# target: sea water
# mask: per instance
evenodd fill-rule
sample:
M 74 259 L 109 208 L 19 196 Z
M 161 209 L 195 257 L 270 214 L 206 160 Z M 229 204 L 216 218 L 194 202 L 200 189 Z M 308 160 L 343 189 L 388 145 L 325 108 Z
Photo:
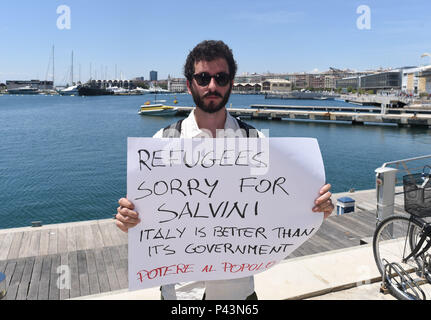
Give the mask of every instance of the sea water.
M 192 98 L 186 94 L 156 96 L 148 94 L 139 96 L 105 96 L 95 97 L 32 95 L 26 96 L 6 95 L 0 96 L 0 228 L 29 226 L 32 221 L 40 221 L 44 224 L 111 218 L 116 212 L 118 198 L 126 196 L 126 169 L 127 137 L 151 137 L 155 132 L 181 118 L 177 117 L 147 117 L 138 115 L 139 106 L 155 99 L 166 100 L 166 104 L 172 105 L 175 97 L 181 106 L 193 106 Z M 388 161 L 413 157 L 431 153 L 431 130 L 427 128 L 399 128 L 395 126 L 381 126 L 375 125 L 355 126 L 345 123 L 324 123 L 320 122 L 244 120 L 259 129 L 269 129 L 269 137 L 313 137 L 318 139 L 324 162 L 327 182 L 332 183 L 332 192 L 343 192 L 353 188 L 358 190 L 375 188 L 375 169 Z M 252 104 L 325 105 L 352 106 L 341 101 L 265 100 L 263 95 L 232 95 L 227 106 L 244 108 Z

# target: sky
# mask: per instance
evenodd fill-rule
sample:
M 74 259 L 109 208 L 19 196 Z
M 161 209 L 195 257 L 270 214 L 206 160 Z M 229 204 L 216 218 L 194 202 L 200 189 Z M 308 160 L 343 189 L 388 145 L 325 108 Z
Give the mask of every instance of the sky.
M 219 0 L 215 1 L 175 0 L 152 1 L 144 0 L 45 0 L 41 1 L 27 0 L 2 1 L 0 5 L 0 81 L 37 79 L 52 80 L 52 47 L 55 47 L 55 84 L 65 84 L 70 78 L 72 50 L 74 57 L 74 80 L 87 81 L 90 76 L 90 65 L 92 77 L 114 79 L 116 69 L 117 78 L 130 79 L 138 76 L 148 79 L 150 70 L 158 70 L 158 78 L 183 77 L 182 72 L 187 53 L 199 42 L 206 39 L 222 40 L 231 47 L 238 65 L 238 73 L 280 73 L 324 71 L 330 67 L 359 70 L 408 66 L 417 66 L 431 63 L 431 57 L 421 57 L 422 53 L 431 52 L 431 0 L 406 1 L 392 0 L 330 0 L 324 1 L 298 0 Z M 365 5 L 368 11 L 362 10 Z

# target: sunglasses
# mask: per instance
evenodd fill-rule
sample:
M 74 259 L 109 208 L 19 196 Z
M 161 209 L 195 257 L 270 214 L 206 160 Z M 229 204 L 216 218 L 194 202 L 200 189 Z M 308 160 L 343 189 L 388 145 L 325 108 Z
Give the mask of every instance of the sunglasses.
M 214 78 L 218 86 L 224 87 L 225 86 L 230 82 L 230 76 L 228 73 L 222 72 L 218 73 L 214 75 L 211 75 L 207 72 L 200 72 L 202 73 L 194 74 L 193 77 L 199 86 L 208 86 L 211 81 L 212 78 Z

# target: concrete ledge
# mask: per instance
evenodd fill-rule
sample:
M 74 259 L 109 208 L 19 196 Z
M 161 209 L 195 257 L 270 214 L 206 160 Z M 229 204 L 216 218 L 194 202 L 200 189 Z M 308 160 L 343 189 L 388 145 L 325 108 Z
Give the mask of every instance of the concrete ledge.
M 379 281 L 381 277 L 374 260 L 372 248 L 371 244 L 332 251 L 288 260 L 263 273 L 256 275 L 255 280 L 256 291 L 262 300 L 303 299 L 325 294 L 331 292 L 352 288 L 363 284 Z
M 306 299 L 363 285 L 380 281 L 381 277 L 375 263 L 371 244 L 337 250 L 286 260 L 265 272 L 255 275 L 255 289 L 260 300 Z M 136 291 L 125 290 L 75 298 L 81 300 L 160 300 L 160 291 L 158 287 Z M 377 289 L 376 296 L 380 293 Z M 370 299 L 378 299 L 371 296 Z

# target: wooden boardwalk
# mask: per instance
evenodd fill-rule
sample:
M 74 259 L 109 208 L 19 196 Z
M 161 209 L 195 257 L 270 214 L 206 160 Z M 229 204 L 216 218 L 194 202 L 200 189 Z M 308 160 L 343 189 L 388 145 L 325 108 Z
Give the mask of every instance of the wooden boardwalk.
M 124 289 L 128 288 L 128 256 L 127 235 L 116 227 L 113 219 L 108 219 L 42 226 L 0 230 L 0 271 L 6 274 L 7 296 L 3 299 L 16 300 L 60 300 Z M 354 213 L 339 216 L 333 215 L 325 220 L 318 232 L 309 240 L 288 257 L 296 257 L 360 245 L 363 240 L 372 237 L 376 222 L 375 209 L 376 205 L 375 190 L 358 191 L 357 193 L 333 194 L 334 203 L 339 197 L 347 195 L 356 200 L 356 209 Z M 396 211 L 402 211 L 402 197 L 396 197 Z M 67 274 L 70 274 L 70 288 L 66 282 Z

